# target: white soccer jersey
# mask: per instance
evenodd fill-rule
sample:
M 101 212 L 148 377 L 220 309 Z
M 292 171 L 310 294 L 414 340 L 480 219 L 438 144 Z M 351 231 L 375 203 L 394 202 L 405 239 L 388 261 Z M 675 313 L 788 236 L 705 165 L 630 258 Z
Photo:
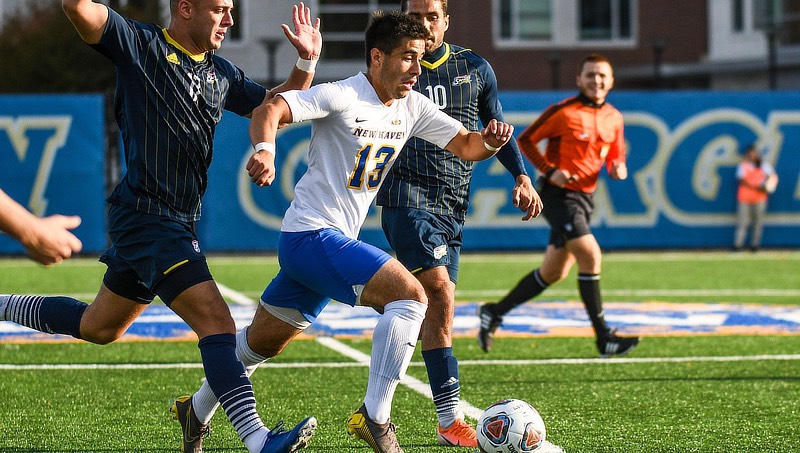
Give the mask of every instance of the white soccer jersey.
M 416 136 L 444 148 L 463 127 L 460 122 L 443 113 L 426 96 L 412 90 L 405 98 L 395 100 L 390 106 L 385 106 L 364 74 L 360 73 L 345 80 L 318 85 L 306 90 L 280 93 L 291 109 L 294 122 L 313 120 L 307 170 L 295 187 L 295 196 L 283 219 L 282 232 L 299 232 L 331 227 L 337 228 L 350 238 L 356 239 L 370 207 L 385 176 L 410 136 Z

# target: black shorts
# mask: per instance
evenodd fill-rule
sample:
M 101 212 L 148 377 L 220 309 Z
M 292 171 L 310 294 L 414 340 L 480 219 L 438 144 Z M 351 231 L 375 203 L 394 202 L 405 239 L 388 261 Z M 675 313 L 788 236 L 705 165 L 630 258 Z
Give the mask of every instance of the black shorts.
M 592 194 L 564 189 L 551 184 L 542 184 L 540 194 L 544 208 L 542 212 L 551 229 L 549 243 L 557 248 L 563 247 L 567 241 L 586 235 L 591 233 L 590 224 L 594 206 Z
M 150 303 L 157 294 L 167 305 L 183 291 L 198 283 L 212 279 L 205 257 L 200 248 L 193 222 L 183 222 L 167 217 L 143 213 L 128 207 L 117 205 L 110 205 L 108 215 L 108 231 L 112 246 L 99 258 L 108 268 L 103 281 L 108 289 L 120 296 L 142 303 Z
M 463 220 L 450 216 L 434 214 L 425 210 L 410 208 L 384 207 L 382 209 L 382 227 L 389 244 L 395 252 L 398 260 L 413 273 L 441 266 L 445 266 L 453 283 L 457 282 L 459 259 L 462 241 Z

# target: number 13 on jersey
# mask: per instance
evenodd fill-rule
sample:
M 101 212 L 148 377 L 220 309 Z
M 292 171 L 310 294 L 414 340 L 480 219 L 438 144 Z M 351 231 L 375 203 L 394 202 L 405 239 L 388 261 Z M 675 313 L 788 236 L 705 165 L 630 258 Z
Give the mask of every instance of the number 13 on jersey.
M 385 145 L 373 151 L 374 145 L 368 144 L 356 152 L 356 158 L 355 167 L 350 174 L 348 178 L 348 188 L 359 190 L 363 188 L 365 183 L 368 190 L 372 190 L 378 188 L 392 159 L 396 152 L 394 147 Z

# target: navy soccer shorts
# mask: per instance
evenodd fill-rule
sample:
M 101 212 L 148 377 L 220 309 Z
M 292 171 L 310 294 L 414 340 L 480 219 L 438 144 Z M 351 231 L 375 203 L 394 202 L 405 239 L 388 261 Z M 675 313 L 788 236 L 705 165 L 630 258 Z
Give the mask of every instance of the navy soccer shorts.
M 413 273 L 441 266 L 445 266 L 453 283 L 457 282 L 460 252 L 462 244 L 463 220 L 450 216 L 435 214 L 421 209 L 398 207 L 382 207 L 382 227 L 389 243 L 401 263 Z
M 205 257 L 201 251 L 194 227 L 194 223 L 180 221 L 167 217 L 143 213 L 129 207 L 117 205 L 110 205 L 108 215 L 109 235 L 112 245 L 99 259 L 108 266 L 103 282 L 115 294 L 142 303 L 150 303 L 156 294 L 168 305 L 183 291 L 199 283 L 212 279 Z

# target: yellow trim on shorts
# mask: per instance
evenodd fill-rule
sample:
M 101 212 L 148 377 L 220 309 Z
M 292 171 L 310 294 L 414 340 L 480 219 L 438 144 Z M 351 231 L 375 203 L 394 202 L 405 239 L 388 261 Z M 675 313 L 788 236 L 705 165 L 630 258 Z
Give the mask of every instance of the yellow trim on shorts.
M 177 263 L 169 268 L 163 272 L 163 275 L 166 275 L 176 269 L 176 268 L 189 262 L 189 260 L 187 259 Z

